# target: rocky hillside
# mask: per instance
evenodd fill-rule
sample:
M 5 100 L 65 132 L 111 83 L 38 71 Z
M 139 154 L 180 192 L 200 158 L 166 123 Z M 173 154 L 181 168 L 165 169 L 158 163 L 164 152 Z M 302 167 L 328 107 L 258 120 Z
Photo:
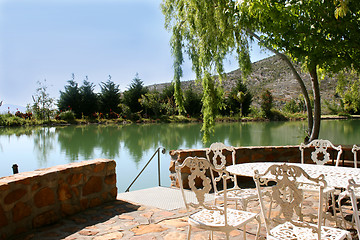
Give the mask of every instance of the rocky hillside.
M 273 94 L 275 105 L 280 106 L 291 99 L 298 98 L 301 93 L 301 90 L 299 84 L 293 76 L 289 68 L 286 63 L 276 56 L 273 56 L 253 63 L 253 71 L 245 82 L 249 90 L 253 93 L 254 99 L 254 104 L 258 104 L 260 93 L 265 89 L 269 89 Z M 320 81 L 320 88 L 322 100 L 329 100 L 334 98 L 336 86 L 336 79 L 328 77 Z M 236 81 L 242 77 L 240 69 L 227 73 L 227 79 L 221 83 L 226 91 L 230 91 L 236 84 Z M 185 89 L 189 88 L 190 86 L 201 91 L 201 83 L 197 83 L 193 80 L 188 81 L 183 81 L 181 86 Z M 298 66 L 297 68 L 305 82 L 307 89 L 311 89 L 311 83 L 309 74 L 302 72 Z M 168 83 L 164 83 L 162 84 L 157 84 L 149 86 L 149 89 L 156 89 L 160 92 Z

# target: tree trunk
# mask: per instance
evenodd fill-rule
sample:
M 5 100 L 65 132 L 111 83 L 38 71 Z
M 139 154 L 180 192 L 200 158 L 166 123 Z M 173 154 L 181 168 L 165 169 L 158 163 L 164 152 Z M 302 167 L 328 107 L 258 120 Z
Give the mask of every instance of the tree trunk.
M 308 92 L 304 83 L 304 82 L 299 74 L 290 60 L 285 54 L 281 53 L 276 50 L 269 47 L 265 47 L 269 50 L 274 53 L 278 56 L 285 61 L 290 68 L 295 78 L 298 82 L 301 88 L 302 93 L 303 93 L 307 110 L 308 126 L 307 135 L 308 133 L 307 139 L 312 135 L 314 119 L 313 121 L 313 115 L 312 108 Z M 251 36 L 255 38 L 260 42 L 262 42 L 261 41 L 260 37 L 253 32 L 249 30 L 246 31 L 251 35 Z M 316 77 L 316 82 L 317 80 L 317 75 Z M 307 142 L 307 140 L 304 141 Z
M 311 79 L 313 92 L 314 96 L 314 121 L 312 131 L 310 137 L 309 142 L 319 137 L 320 128 L 321 116 L 321 109 L 320 92 L 318 78 L 317 74 L 316 67 L 312 69 L 311 68 L 310 73 Z

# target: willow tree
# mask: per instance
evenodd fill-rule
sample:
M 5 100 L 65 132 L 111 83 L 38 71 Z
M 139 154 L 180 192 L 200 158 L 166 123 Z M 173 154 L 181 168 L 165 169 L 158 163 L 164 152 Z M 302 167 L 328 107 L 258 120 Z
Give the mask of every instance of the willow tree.
M 210 133 L 213 132 L 215 122 L 214 120 L 216 112 L 218 108 L 219 91 L 220 87 L 216 85 L 214 77 L 215 73 L 219 76 L 220 82 L 224 77 L 224 60 L 228 53 L 238 52 L 239 63 L 244 73 L 249 73 L 250 68 L 249 51 L 247 38 L 241 29 L 236 25 L 236 4 L 232 1 L 185 0 L 164 0 L 162 4 L 162 9 L 165 16 L 165 27 L 172 32 L 171 45 L 174 62 L 174 72 L 175 98 L 176 103 L 181 110 L 182 98 L 180 91 L 180 80 L 182 76 L 182 70 L 181 66 L 184 60 L 184 52 L 188 55 L 192 62 L 192 68 L 196 75 L 196 79 L 202 81 L 203 93 L 202 103 L 203 124 L 202 129 L 204 142 L 208 139 Z
M 339 7 L 332 1 L 309 0 L 305 1 L 289 0 L 241 0 L 237 1 L 227 0 L 163 0 L 162 8 L 165 15 L 166 28 L 173 31 L 172 46 L 174 60 L 175 74 L 180 69 L 183 61 L 183 51 L 189 55 L 198 79 L 202 79 L 203 87 L 214 86 L 207 83 L 215 81 L 208 76 L 215 71 L 223 78 L 223 61 L 227 53 L 236 51 L 241 69 L 245 74 L 249 72 L 250 67 L 248 43 L 249 39 L 257 38 L 260 44 L 273 51 L 287 61 L 300 85 L 303 94 L 307 103 L 309 140 L 318 138 L 320 129 L 321 109 L 318 69 L 323 69 L 334 72 L 357 63 L 359 52 L 358 39 L 353 35 L 358 36 L 359 2 L 354 0 L 348 0 L 346 6 L 346 14 L 335 14 Z M 310 74 L 311 82 L 311 89 L 307 90 L 304 83 L 292 65 L 292 61 L 298 62 Z M 206 118 L 213 120 L 213 117 L 206 116 L 204 111 L 210 107 L 205 105 L 210 102 L 211 97 L 204 88 L 204 105 L 203 109 L 204 121 L 203 130 L 207 127 Z M 314 103 L 314 111 L 312 111 L 308 95 L 311 91 L 313 95 Z M 175 75 L 174 81 L 179 83 L 180 79 Z

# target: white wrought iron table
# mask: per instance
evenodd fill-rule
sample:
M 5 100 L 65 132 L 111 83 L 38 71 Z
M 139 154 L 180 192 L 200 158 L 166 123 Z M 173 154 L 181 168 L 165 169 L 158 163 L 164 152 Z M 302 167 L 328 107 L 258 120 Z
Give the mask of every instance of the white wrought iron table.
M 307 173 L 312 177 L 317 177 L 321 174 L 324 174 L 325 179 L 329 187 L 341 188 L 345 189 L 348 185 L 348 180 L 352 178 L 357 182 L 360 182 L 360 168 L 339 167 L 328 165 L 305 164 L 297 163 L 286 163 L 286 164 L 299 166 Z M 254 171 L 257 170 L 261 173 L 265 172 L 271 165 L 276 164 L 284 164 L 284 162 L 254 162 L 250 163 L 245 163 L 229 166 L 225 169 L 229 172 L 236 175 L 252 177 L 254 176 Z

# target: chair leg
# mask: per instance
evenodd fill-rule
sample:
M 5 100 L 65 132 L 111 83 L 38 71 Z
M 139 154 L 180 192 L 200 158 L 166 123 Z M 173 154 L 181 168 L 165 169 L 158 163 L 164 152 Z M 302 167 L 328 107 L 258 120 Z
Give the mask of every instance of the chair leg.
M 257 222 L 258 222 L 258 226 L 255 239 L 258 240 L 260 235 L 261 225 L 261 220 L 259 214 L 256 218 Z
M 340 214 L 340 216 L 342 223 L 339 225 L 345 229 L 347 228 L 347 223 L 344 216 L 344 212 L 342 210 L 342 206 L 341 201 L 347 196 L 340 194 L 338 198 L 338 203 Z
M 191 231 L 192 227 L 189 223 L 187 238 L 187 240 L 190 240 L 191 236 Z
M 243 239 L 246 240 L 246 223 L 243 228 Z

